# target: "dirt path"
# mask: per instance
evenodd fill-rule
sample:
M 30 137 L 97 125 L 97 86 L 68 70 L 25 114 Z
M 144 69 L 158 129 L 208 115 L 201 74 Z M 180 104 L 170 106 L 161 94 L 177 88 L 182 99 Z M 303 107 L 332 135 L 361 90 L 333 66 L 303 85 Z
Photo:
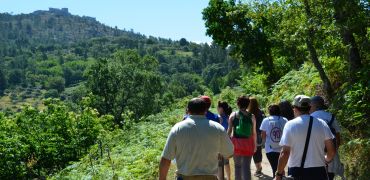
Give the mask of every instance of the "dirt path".
M 262 152 L 263 156 L 262 163 L 262 171 L 263 175 L 258 176 L 254 176 L 254 174 L 256 170 L 254 163 L 252 158 L 251 166 L 252 180 L 272 180 L 273 174 L 271 167 L 266 156 L 265 150 L 263 148 Z M 233 179 L 235 179 L 234 174 L 234 163 L 232 159 L 230 159 L 231 171 L 232 180 Z

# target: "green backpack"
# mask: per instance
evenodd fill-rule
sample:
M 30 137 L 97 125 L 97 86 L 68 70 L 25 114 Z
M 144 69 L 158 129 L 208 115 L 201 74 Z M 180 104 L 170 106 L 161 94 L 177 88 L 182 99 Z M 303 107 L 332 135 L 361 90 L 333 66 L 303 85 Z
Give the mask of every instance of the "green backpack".
M 238 111 L 235 116 L 234 121 L 233 119 L 234 131 L 234 137 L 239 138 L 249 138 L 252 134 L 252 114 L 248 112 L 247 111 L 247 115 L 243 114 L 242 112 Z

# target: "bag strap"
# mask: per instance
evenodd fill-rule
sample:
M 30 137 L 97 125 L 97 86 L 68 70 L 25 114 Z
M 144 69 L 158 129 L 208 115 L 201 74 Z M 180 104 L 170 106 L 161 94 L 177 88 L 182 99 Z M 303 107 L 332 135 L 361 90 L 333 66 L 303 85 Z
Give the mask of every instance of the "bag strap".
M 305 161 L 307 153 L 307 151 L 310 139 L 311 131 L 312 130 L 313 118 L 311 115 L 310 118 L 308 130 L 306 138 L 305 147 L 304 145 L 304 150 L 301 162 L 301 166 L 299 167 L 303 168 L 304 166 Z
M 328 124 L 329 126 L 330 128 L 335 118 L 334 114 L 333 113 L 331 119 Z

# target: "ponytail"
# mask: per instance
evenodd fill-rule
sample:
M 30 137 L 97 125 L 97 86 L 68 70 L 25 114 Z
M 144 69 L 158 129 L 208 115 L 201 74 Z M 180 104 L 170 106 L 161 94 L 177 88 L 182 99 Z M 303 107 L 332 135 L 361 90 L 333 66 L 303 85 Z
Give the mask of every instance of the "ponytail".
M 231 112 L 232 114 L 232 109 L 228 104 L 228 103 L 223 101 L 219 101 L 218 103 L 218 107 L 221 107 L 224 111 L 224 113 L 228 116 L 230 116 Z
M 230 116 L 232 112 L 232 108 L 229 106 L 228 106 L 225 111 L 225 113 L 229 116 Z

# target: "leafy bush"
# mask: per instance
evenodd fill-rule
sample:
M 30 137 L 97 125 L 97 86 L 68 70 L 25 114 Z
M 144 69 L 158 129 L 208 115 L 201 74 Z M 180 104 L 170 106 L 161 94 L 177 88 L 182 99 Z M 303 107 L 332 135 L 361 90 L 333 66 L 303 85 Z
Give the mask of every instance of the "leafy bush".
M 44 95 L 45 98 L 58 98 L 59 96 L 58 90 L 54 89 L 49 89 L 51 90 L 46 91 Z
M 345 165 L 345 175 L 348 179 L 352 179 L 365 180 L 369 178 L 367 177 L 370 177 L 369 165 L 370 159 L 369 153 L 370 155 L 370 138 L 361 139 L 360 138 L 351 140 L 341 147 L 340 151 L 341 157 L 344 161 Z
M 39 178 L 46 176 L 68 165 L 70 161 L 75 161 L 86 153 L 90 146 L 94 144 L 97 137 L 102 129 L 102 122 L 107 123 L 107 118 L 103 117 L 99 118 L 96 111 L 88 108 L 78 113 L 70 112 L 64 104 L 58 100 L 49 99 L 45 101 L 46 109 L 41 112 L 31 107 L 26 107 L 19 113 L 12 117 L 6 117 L 0 113 L 0 179 L 8 179 Z
M 243 95 L 242 89 L 239 89 L 227 87 L 226 88 L 222 90 L 218 97 L 218 100 L 221 101 L 226 101 L 231 107 L 236 108 L 236 101 L 239 96 Z M 215 104 L 217 102 L 216 100 Z
M 370 167 L 369 163 L 370 161 L 370 126 L 369 122 L 370 116 L 370 82 L 368 79 L 370 72 L 369 68 L 363 67 L 365 68 L 358 73 L 360 78 L 358 82 L 353 84 L 344 84 L 338 92 L 333 101 L 331 109 L 339 120 L 344 130 L 342 135 L 344 143 L 340 152 L 345 164 L 346 170 L 346 176 L 350 179 L 367 179 L 370 175 L 369 171 Z
M 299 94 L 303 94 L 309 96 L 317 94 L 322 94 L 322 89 L 321 85 L 322 83 L 316 70 L 311 63 L 305 63 L 298 71 L 294 70 L 291 71 L 284 76 L 277 82 L 272 86 L 271 91 L 271 96 L 269 96 L 267 105 L 280 102 L 282 99 L 292 101 L 295 96 Z
M 265 83 L 266 83 L 268 76 L 267 74 L 260 72 L 259 74 L 257 70 L 256 72 L 252 72 L 248 73 L 242 77 L 242 78 L 239 82 L 240 86 L 244 89 L 247 94 L 254 94 L 267 95 L 267 89 L 268 89 Z

